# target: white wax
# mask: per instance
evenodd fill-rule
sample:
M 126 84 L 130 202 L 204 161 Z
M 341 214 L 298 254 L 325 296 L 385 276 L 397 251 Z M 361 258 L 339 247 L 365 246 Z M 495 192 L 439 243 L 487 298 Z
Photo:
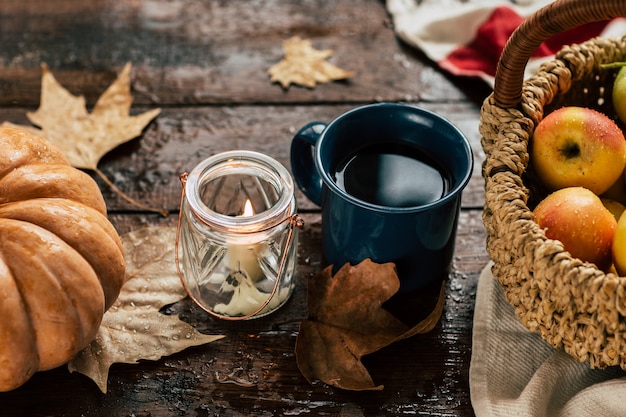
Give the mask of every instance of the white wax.
M 264 275 L 259 263 L 256 252 L 257 245 L 233 245 L 228 246 L 227 253 L 227 264 L 232 274 L 238 272 L 242 272 L 253 282 L 260 280 Z
M 233 317 L 249 315 L 259 309 L 269 296 L 269 294 L 260 292 L 250 280 L 242 280 L 237 287 L 235 287 L 233 296 L 228 304 L 219 304 L 215 305 L 214 310 L 216 313 Z M 263 314 L 276 308 L 285 301 L 288 291 L 279 291 L 272 298 L 268 304 L 259 314 Z

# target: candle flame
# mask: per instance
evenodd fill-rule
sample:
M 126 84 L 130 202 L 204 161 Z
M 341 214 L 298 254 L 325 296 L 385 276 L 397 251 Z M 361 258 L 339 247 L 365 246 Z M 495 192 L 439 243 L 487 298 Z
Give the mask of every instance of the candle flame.
M 247 199 L 244 206 L 243 214 L 241 214 L 245 217 L 248 217 L 254 215 L 254 211 L 250 200 L 248 199 Z

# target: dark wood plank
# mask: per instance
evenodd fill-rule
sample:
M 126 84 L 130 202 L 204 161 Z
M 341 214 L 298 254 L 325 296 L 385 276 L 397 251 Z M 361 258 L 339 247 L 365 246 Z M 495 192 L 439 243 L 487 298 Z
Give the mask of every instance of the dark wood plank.
M 166 108 L 148 127 L 143 135 L 117 148 L 103 158 L 99 167 L 115 184 L 122 192 L 151 207 L 165 209 L 174 212 L 178 209 L 181 189 L 180 174 L 187 172 L 204 159 L 216 153 L 236 149 L 244 149 L 258 151 L 271 156 L 290 169 L 289 152 L 291 140 L 295 133 L 308 122 L 315 121 L 329 122 L 355 105 L 339 105 L 247 106 L 185 107 L 174 109 Z M 463 206 L 468 207 L 482 207 L 484 200 L 482 193 L 483 181 L 480 172 L 480 164 L 483 158 L 477 126 L 479 114 L 476 105 L 469 103 L 411 103 L 442 115 L 454 123 L 468 138 L 474 151 L 475 163 L 473 177 L 463 196 Z M 92 173 L 100 184 L 111 211 L 138 211 Z M 0 109 L 0 119 L 30 125 L 25 116 L 27 109 L 14 108 L 7 110 Z M 312 210 L 317 208 L 299 191 L 296 196 L 301 209 Z M 138 106 L 137 111 L 146 110 Z
M 289 150 L 292 137 L 302 126 L 311 121 L 329 122 L 354 105 L 332 105 L 328 106 L 256 106 L 181 108 L 174 110 L 166 109 L 147 130 L 143 137 L 117 149 L 103 160 L 100 169 L 116 181 L 116 185 L 125 193 L 152 206 L 175 210 L 179 203 L 181 186 L 177 176 L 189 171 L 202 160 L 216 153 L 234 149 L 254 150 L 270 155 L 290 169 Z M 463 103 L 437 104 L 419 103 L 422 107 L 440 114 L 455 123 L 470 140 L 475 153 L 475 167 L 472 181 L 464 195 L 463 205 L 470 207 L 482 207 L 484 201 L 482 196 L 483 182 L 480 172 L 480 163 L 483 157 L 477 127 L 478 111 L 473 104 Z M 133 208 L 103 186 L 106 198 L 113 210 Z M 316 208 L 299 191 L 296 196 L 301 209 L 312 209 Z
M 0 105 L 20 104 L 31 107 L 39 102 L 40 65 L 46 62 L 60 82 L 75 94 L 83 94 L 92 105 L 126 62 L 132 62 L 135 68 L 133 87 L 137 104 L 166 105 L 194 104 L 348 102 L 427 100 L 462 100 L 477 89 L 474 85 L 463 92 L 451 80 L 429 65 L 423 65 L 427 60 L 415 50 L 399 44 L 382 1 L 363 0 L 331 1 L 263 1 L 231 0 L 227 2 L 198 2 L 191 0 L 143 2 L 110 2 L 102 0 L 56 0 L 52 3 L 39 0 L 2 0 L 0 19 L 0 39 L 4 47 L 0 57 Z M 348 81 L 321 85 L 314 89 L 292 87 L 287 91 L 270 82 L 267 70 L 283 57 L 282 41 L 292 36 L 311 39 L 316 49 L 332 49 L 335 53 L 329 62 L 357 73 Z

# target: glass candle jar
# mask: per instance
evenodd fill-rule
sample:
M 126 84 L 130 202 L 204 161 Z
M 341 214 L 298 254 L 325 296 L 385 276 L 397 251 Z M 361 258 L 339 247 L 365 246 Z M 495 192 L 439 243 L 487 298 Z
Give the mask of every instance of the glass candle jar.
M 181 176 L 183 187 L 176 245 L 176 261 L 183 285 L 191 298 L 208 313 L 224 319 L 239 320 L 265 316 L 282 306 L 292 294 L 297 258 L 298 228 L 303 224 L 296 212 L 293 182 L 288 172 L 280 163 L 262 153 L 238 150 L 221 153 L 204 160 L 189 173 Z

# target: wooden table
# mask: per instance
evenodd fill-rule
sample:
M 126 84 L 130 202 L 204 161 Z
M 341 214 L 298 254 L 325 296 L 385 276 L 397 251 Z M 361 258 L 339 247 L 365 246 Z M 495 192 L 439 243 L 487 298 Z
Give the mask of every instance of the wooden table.
M 294 132 L 310 120 L 328 121 L 356 105 L 382 101 L 405 102 L 437 112 L 454 122 L 471 140 L 475 158 L 474 176 L 464 194 L 453 265 L 446 288 L 445 310 L 435 330 L 392 345 L 364 359 L 376 383 L 386 385 L 381 392 L 351 392 L 305 381 L 297 367 L 293 350 L 300 322 L 307 317 L 305 281 L 326 266 L 320 250 L 320 211 L 300 193 L 296 194 L 305 223 L 299 248 L 298 283 L 292 298 L 281 310 L 265 318 L 245 322 L 229 323 L 214 319 L 187 300 L 173 308 L 202 332 L 227 335 L 224 339 L 153 362 L 112 366 L 107 395 L 102 394 L 91 380 L 64 367 L 37 374 L 21 388 L 0 395 L 0 416 L 263 416 L 280 415 L 337 416 L 430 415 L 437 416 L 472 416 L 469 381 L 473 311 L 478 274 L 488 261 L 482 222 L 483 184 L 479 171 L 483 157 L 477 129 L 480 104 L 491 90 L 480 81 L 454 78 L 443 73 L 417 50 L 397 40 L 383 0 L 309 0 L 287 1 L 245 0 L 0 0 L 0 119 L 28 125 L 26 114 L 39 106 L 41 63 L 46 63 L 60 83 L 75 94 L 83 94 L 91 107 L 128 61 L 132 63 L 133 114 L 157 107 L 163 110 L 141 136 L 107 154 L 98 166 L 123 192 L 150 206 L 168 209 L 172 214 L 165 217 L 130 206 L 99 179 L 113 222 L 121 234 L 146 226 L 175 226 L 180 195 L 179 175 L 210 155 L 235 148 L 262 151 L 289 167 L 289 145 Z M 335 50 L 330 62 L 357 73 L 351 80 L 320 85 L 313 89 L 292 86 L 287 91 L 270 81 L 266 70 L 282 58 L 282 41 L 295 35 L 312 40 L 314 48 Z M 225 377 L 237 373 L 254 382 L 251 386 L 223 383 Z

